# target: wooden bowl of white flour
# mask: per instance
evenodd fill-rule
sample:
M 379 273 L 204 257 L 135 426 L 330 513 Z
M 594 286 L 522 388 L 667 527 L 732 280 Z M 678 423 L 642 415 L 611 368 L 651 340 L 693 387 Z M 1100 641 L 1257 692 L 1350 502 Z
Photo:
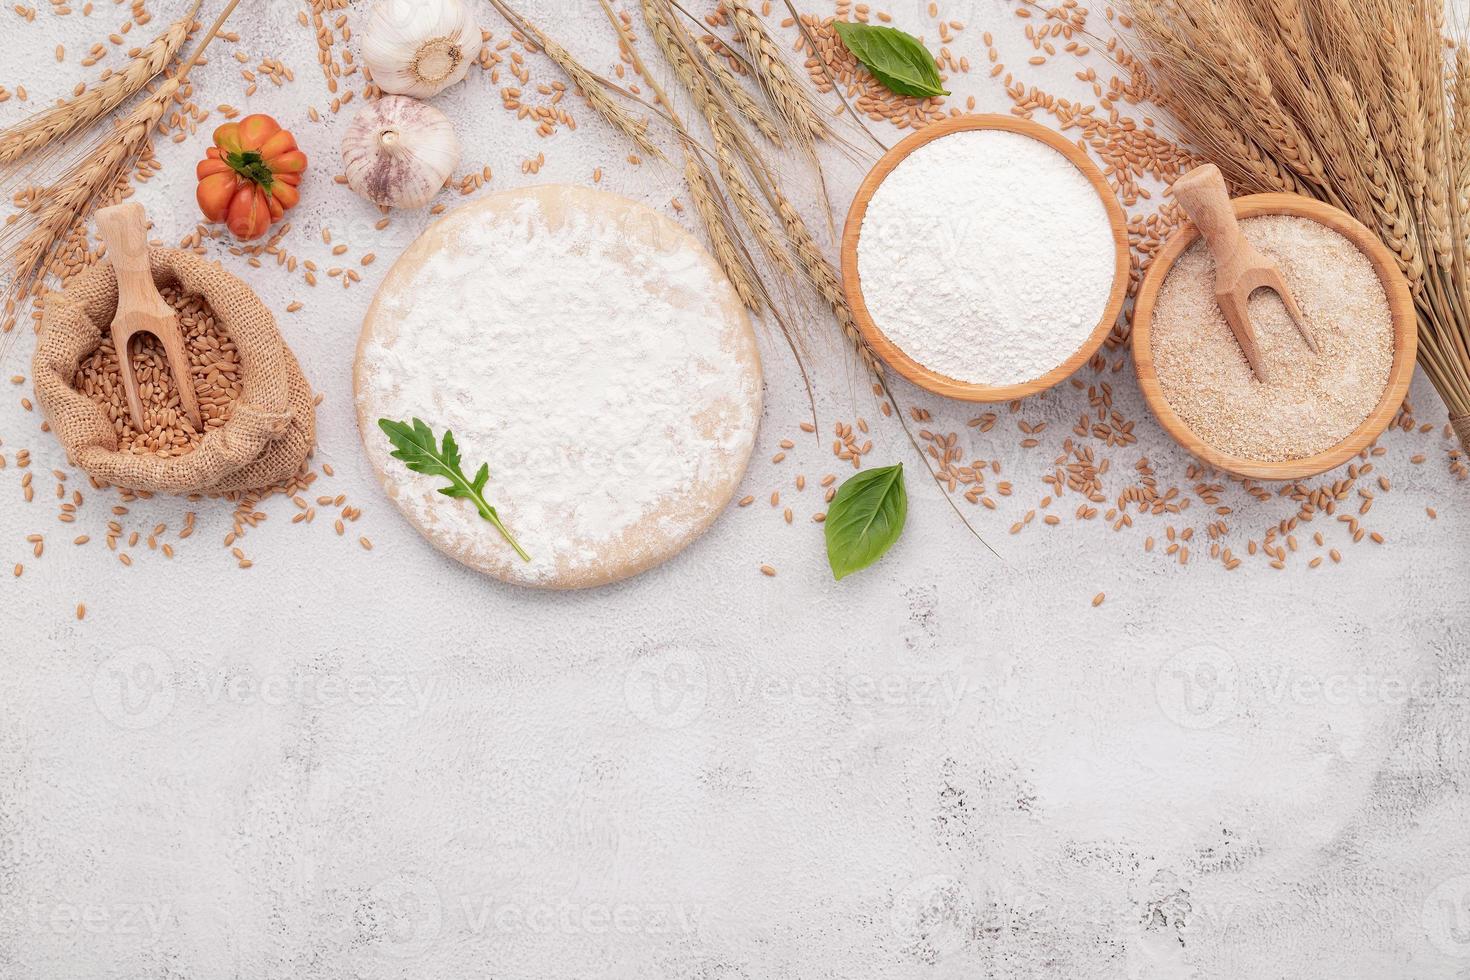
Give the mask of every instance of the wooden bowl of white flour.
M 1100 172 L 1083 151 L 1049 128 L 1008 115 L 957 116 L 923 129 L 891 149 L 864 179 L 849 211 L 842 244 L 843 287 L 863 338 L 888 365 L 912 383 L 942 396 L 976 402 L 1002 402 L 1037 394 L 1065 380 L 1096 354 L 1121 312 L 1127 291 L 1130 258 L 1125 213 Z

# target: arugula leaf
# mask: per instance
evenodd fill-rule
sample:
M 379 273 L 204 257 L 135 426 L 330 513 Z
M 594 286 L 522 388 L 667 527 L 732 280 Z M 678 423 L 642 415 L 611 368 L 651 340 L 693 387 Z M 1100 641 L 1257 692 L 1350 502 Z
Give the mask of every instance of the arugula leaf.
M 902 95 L 923 98 L 947 95 L 934 58 L 917 38 L 896 28 L 851 22 L 837 21 L 833 25 L 846 48 L 889 90 Z
M 901 463 L 893 466 L 865 471 L 850 478 L 840 487 L 828 511 L 824 527 L 829 561 L 834 577 L 839 580 L 876 562 L 900 537 L 906 521 L 907 502 Z
M 387 419 L 379 419 L 378 424 L 394 446 L 393 457 L 404 462 L 408 469 L 416 473 L 443 477 L 451 481 L 450 486 L 439 488 L 438 492 L 448 497 L 472 500 L 482 518 L 492 523 L 523 560 L 529 562 L 530 558 L 502 523 L 496 511 L 485 498 L 483 492 L 489 480 L 489 464 L 482 464 L 473 479 L 467 478 L 462 470 L 459 449 L 450 431 L 445 431 L 441 446 L 437 446 L 433 432 L 425 422 L 415 416 L 411 424 Z

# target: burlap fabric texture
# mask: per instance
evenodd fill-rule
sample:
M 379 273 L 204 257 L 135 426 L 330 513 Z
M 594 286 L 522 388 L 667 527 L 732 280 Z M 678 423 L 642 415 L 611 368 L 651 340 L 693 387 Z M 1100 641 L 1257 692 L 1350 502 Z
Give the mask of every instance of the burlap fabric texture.
M 194 451 L 172 458 L 118 452 L 119 440 L 105 411 L 93 399 L 71 387 L 80 363 L 99 346 L 110 327 L 117 303 L 116 278 L 110 263 L 101 262 L 70 280 L 65 290 L 47 297 L 32 369 L 36 396 L 70 460 L 97 480 L 121 488 L 173 494 L 218 493 L 264 489 L 285 481 L 302 466 L 315 441 L 312 392 L 295 358 L 282 339 L 270 311 L 240 279 L 191 253 L 170 249 L 153 249 L 150 256 L 154 283 L 201 295 L 237 346 L 241 365 L 242 390 L 226 423 L 208 432 Z
M 1454 416 L 1452 415 L 1450 420 L 1454 431 L 1459 439 L 1462 447 L 1468 452 L 1470 452 L 1470 415 Z

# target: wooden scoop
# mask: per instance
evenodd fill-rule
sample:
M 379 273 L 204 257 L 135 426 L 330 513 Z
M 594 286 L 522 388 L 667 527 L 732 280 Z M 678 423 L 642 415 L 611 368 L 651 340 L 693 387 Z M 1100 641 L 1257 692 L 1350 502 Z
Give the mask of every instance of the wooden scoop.
M 1277 293 L 1309 349 L 1318 353 L 1317 341 L 1275 262 L 1260 253 L 1241 233 L 1223 175 L 1214 164 L 1205 164 L 1178 178 L 1173 186 L 1173 195 L 1202 234 L 1215 259 L 1217 271 L 1216 298 L 1225 318 L 1255 375 L 1263 383 L 1269 379 L 1261 359 L 1255 332 L 1249 317 L 1249 298 L 1256 289 L 1267 288 Z
M 146 216 L 143 207 L 135 202 L 127 202 L 99 210 L 96 216 L 97 227 L 118 281 L 118 300 L 111 333 L 134 429 L 141 434 L 147 431 L 138 385 L 129 354 L 129 345 L 134 335 L 147 332 L 156 337 L 163 346 L 185 414 L 198 433 L 203 429 L 183 334 L 173 309 L 164 299 L 154 284 L 150 268 Z

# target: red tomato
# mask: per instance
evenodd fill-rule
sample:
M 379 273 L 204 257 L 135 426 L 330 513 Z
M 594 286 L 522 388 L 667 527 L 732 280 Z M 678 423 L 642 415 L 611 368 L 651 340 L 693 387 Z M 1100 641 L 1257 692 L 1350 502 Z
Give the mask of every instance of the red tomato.
M 298 185 L 307 165 L 307 158 L 297 147 L 293 136 L 268 115 L 252 114 L 236 122 L 225 123 L 214 131 L 214 144 L 196 167 L 196 199 L 205 218 L 212 222 L 224 222 L 235 237 L 246 240 L 261 237 L 270 226 L 299 201 Z

